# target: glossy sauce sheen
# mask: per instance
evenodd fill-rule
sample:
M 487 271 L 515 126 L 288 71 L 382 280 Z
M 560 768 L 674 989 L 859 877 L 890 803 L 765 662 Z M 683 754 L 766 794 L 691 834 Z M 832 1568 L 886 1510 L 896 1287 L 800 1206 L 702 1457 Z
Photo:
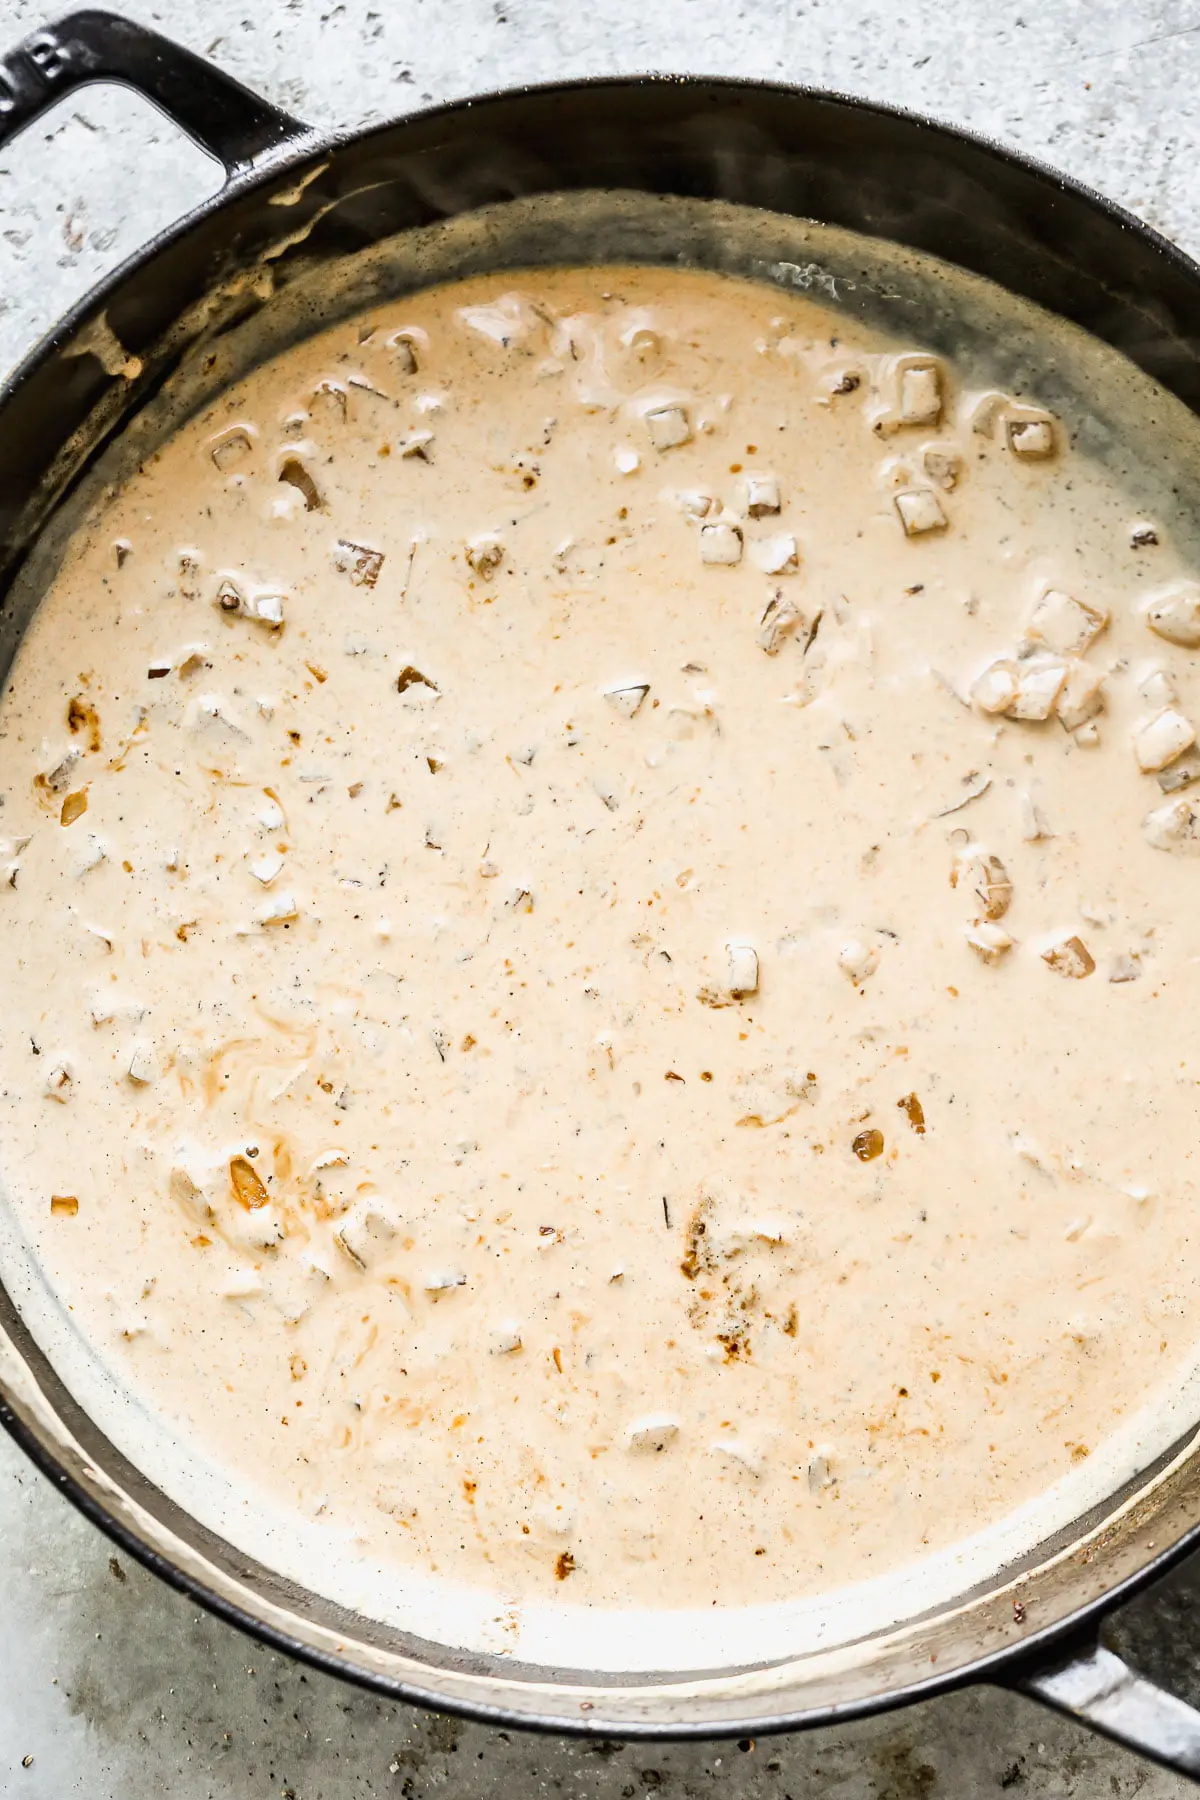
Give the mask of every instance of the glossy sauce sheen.
M 1195 1357 L 1195 972 L 1200 943 L 1187 795 L 1137 767 L 1200 721 L 1195 653 L 1149 629 L 1143 606 L 1184 576 L 1165 518 L 1144 520 L 1032 396 L 980 396 L 971 372 L 880 339 L 814 303 L 705 273 L 612 268 L 475 279 L 375 311 L 284 354 L 178 433 L 78 537 L 23 646 L 2 707 L 5 992 L 0 1157 L 19 1222 L 95 1354 L 181 1442 L 250 1492 L 369 1558 L 524 1600 L 703 1608 L 817 1595 L 958 1544 L 1089 1461 Z M 1068 727 L 986 711 L 970 693 L 992 706 L 1070 629 L 1097 632 L 1069 673 L 1103 708 Z

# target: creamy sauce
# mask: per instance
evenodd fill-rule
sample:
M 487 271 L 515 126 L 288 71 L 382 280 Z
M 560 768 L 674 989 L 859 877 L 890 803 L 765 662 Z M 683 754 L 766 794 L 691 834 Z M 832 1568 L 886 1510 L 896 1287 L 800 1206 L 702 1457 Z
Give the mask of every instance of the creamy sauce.
M 283 354 L 177 432 L 78 536 L 22 647 L 1 709 L 6 957 L 0 1156 L 13 1214 L 85 1344 L 170 1439 L 302 1536 L 377 1571 L 443 1578 L 509 1602 L 691 1609 L 802 1600 L 948 1552 L 1091 1465 L 1108 1491 L 1115 1434 L 1140 1428 L 1195 1361 L 1200 1303 L 1188 1257 L 1195 1205 L 1198 811 L 1191 804 L 1200 602 L 1162 516 L 1146 517 L 1035 396 L 981 392 L 970 369 L 887 340 L 808 300 L 701 272 L 616 268 L 477 278 L 377 309 Z

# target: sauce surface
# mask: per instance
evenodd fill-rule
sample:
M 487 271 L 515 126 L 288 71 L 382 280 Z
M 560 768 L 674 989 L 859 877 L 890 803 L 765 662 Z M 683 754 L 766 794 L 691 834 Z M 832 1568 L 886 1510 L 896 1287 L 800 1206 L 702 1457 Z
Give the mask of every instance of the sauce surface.
M 471 279 L 372 310 L 259 368 L 153 455 L 74 544 L 22 647 L 0 711 L 6 1031 L 0 1044 L 0 1155 L 13 1215 L 90 1350 L 188 1452 L 380 1569 L 411 1569 L 523 1601 L 662 1608 L 753 1605 L 818 1595 L 954 1547 L 1101 1455 L 1195 1360 L 1196 912 L 1200 600 L 1161 517 L 1145 518 L 1034 396 L 981 391 L 964 368 L 766 287 L 697 272 L 609 267 Z

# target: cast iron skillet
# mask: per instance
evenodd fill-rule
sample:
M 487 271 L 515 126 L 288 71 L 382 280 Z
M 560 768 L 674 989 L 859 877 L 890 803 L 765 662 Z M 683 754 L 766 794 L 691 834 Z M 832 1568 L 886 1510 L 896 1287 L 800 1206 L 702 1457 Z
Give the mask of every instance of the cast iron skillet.
M 1106 340 L 1200 413 L 1200 269 L 1165 241 L 1099 196 L 995 145 L 903 113 L 812 90 L 704 79 L 636 78 L 520 90 L 456 104 L 359 133 L 321 136 L 158 34 L 104 12 L 81 12 L 27 39 L 0 66 L 0 144 L 81 83 L 108 79 L 135 87 L 225 166 L 225 189 L 129 261 L 55 328 L 0 393 L 0 660 L 10 656 L 22 626 L 9 591 L 35 541 L 98 453 L 164 383 L 186 353 L 269 304 L 293 257 L 338 259 L 417 226 L 517 196 L 597 188 L 730 201 L 841 226 L 930 252 L 1037 302 Z M 0 1286 L 0 1423 L 87 1516 L 166 1581 L 278 1648 L 391 1695 L 495 1722 L 608 1736 L 685 1737 L 750 1734 L 842 1721 L 979 1679 L 1012 1685 L 1175 1768 L 1200 1778 L 1200 1714 L 1138 1677 L 1098 1642 L 1105 1614 L 1200 1541 L 1200 1471 L 1186 1449 L 985 1589 L 851 1650 L 703 1675 L 617 1676 L 526 1666 L 441 1645 L 435 1618 L 420 1639 L 339 1610 L 245 1558 L 154 1489 L 89 1421 L 33 1342 L 11 1298 Z

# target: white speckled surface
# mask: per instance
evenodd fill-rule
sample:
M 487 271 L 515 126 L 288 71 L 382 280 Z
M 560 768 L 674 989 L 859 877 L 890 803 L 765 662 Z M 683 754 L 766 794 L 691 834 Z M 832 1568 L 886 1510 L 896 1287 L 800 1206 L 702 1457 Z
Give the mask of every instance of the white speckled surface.
M 243 1799 L 279 1795 L 297 1800 L 562 1795 L 571 1800 L 691 1800 L 724 1793 L 742 1800 L 962 1800 L 1007 1791 L 1023 1800 L 1055 1796 L 1182 1797 L 1191 1787 L 1019 1699 L 980 1689 L 876 1722 L 750 1745 L 624 1748 L 523 1738 L 417 1714 L 373 1699 L 269 1655 L 119 1560 L 6 1442 L 0 1443 L 0 1795 L 39 1800 Z M 958 0 L 705 0 L 589 0 L 259 0 L 177 0 L 128 8 L 316 125 L 356 124 L 484 88 L 561 76 L 651 69 L 733 73 L 821 84 L 925 110 L 1024 147 L 1123 202 L 1194 253 L 1200 253 L 1200 0 Z M 217 171 L 143 103 L 109 88 L 77 95 L 0 156 L 0 366 L 10 366 L 68 304 L 153 231 L 217 185 Z M 1130 1657 L 1195 1702 L 1200 1687 L 1200 1572 L 1186 1568 L 1119 1620 L 1113 1633 Z M 0 0 L 0 42 L 14 42 L 49 16 L 29 0 Z

